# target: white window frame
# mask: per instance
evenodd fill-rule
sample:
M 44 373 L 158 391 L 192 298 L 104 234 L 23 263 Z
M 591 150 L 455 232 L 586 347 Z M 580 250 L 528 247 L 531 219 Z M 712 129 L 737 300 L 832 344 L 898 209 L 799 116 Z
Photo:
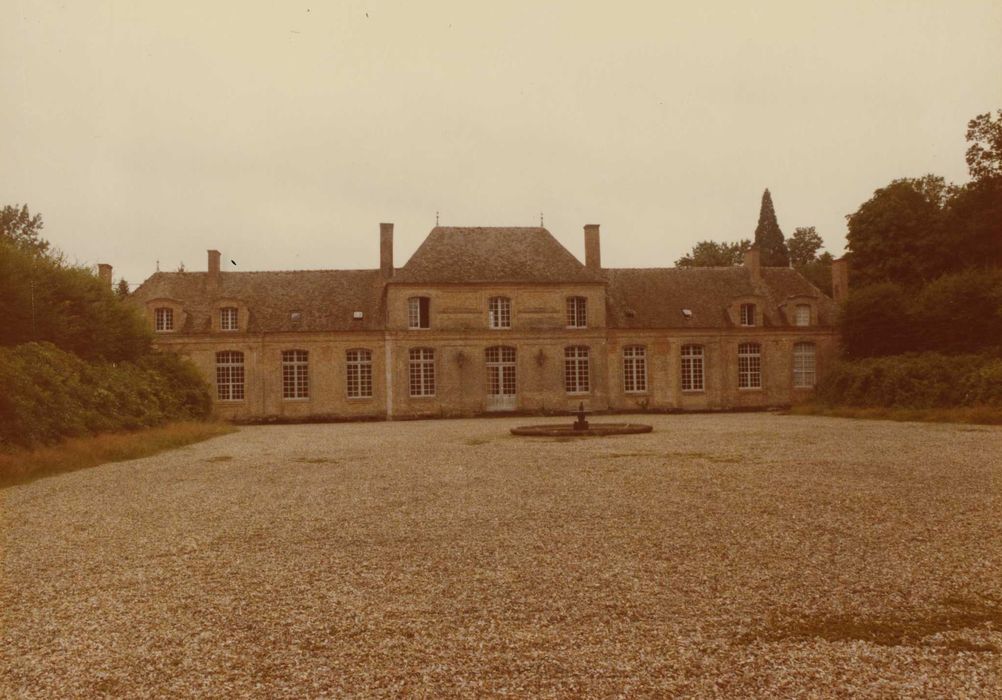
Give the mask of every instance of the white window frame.
M 757 311 L 756 304 L 752 303 L 744 303 L 740 305 L 739 314 L 740 325 L 746 327 L 754 327 L 756 324 L 756 317 Z
M 373 382 L 372 351 L 365 348 L 358 348 L 346 350 L 346 393 L 348 399 L 368 399 L 373 397 Z
M 155 332 L 174 332 L 174 309 L 171 307 L 155 307 L 154 312 Z
M 488 324 L 491 329 L 511 329 L 511 298 L 503 296 L 495 296 L 488 299 Z
M 802 327 L 811 326 L 811 306 L 808 304 L 797 304 L 794 309 L 794 325 Z
M 243 352 L 230 350 L 215 352 L 216 372 L 217 401 L 224 402 L 242 402 L 245 398 L 245 368 Z
M 567 328 L 587 328 L 587 297 L 581 296 L 572 296 L 566 298 L 566 308 Z
M 761 347 L 760 343 L 749 342 L 738 345 L 738 390 L 756 390 L 762 388 Z
M 409 382 L 409 396 L 414 397 L 432 397 L 436 396 L 435 357 L 435 351 L 431 348 L 410 348 L 409 353 L 408 378 Z
M 623 348 L 623 380 L 624 392 L 630 394 L 642 394 L 647 393 L 647 375 L 646 348 L 642 345 L 631 345 Z
M 565 350 L 564 381 L 566 393 L 573 395 L 586 394 L 590 393 L 590 348 L 586 346 L 567 346 Z
M 430 297 L 424 296 L 414 296 L 408 298 L 408 328 L 412 330 L 425 330 L 430 328 Z
M 282 351 L 282 400 L 309 400 L 309 353 L 305 350 L 294 349 Z
M 221 307 L 219 310 L 219 327 L 221 331 L 235 331 L 239 330 L 239 312 L 237 307 Z
M 493 346 L 485 349 L 485 362 L 488 378 L 488 394 L 492 396 L 515 396 L 517 391 L 517 379 L 516 348 L 508 346 Z M 512 371 L 504 371 L 508 369 Z
M 682 346 L 680 353 L 681 361 L 681 391 L 696 393 L 705 391 L 705 376 L 704 365 L 705 351 L 703 345 L 693 344 L 687 344 Z
M 806 342 L 800 342 L 793 345 L 793 386 L 798 389 L 815 388 L 817 375 L 816 366 L 816 347 L 814 343 Z

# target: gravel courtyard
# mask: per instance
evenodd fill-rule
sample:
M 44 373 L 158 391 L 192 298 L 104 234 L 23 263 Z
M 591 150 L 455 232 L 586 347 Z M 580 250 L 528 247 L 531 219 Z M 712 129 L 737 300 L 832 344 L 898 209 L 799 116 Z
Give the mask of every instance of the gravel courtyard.
M 650 435 L 572 440 L 514 438 L 510 426 L 552 420 L 529 418 L 254 427 L 166 454 L 53 477 L 0 491 L 0 697 L 188 696 L 391 696 L 1002 697 L 1002 428 L 913 424 L 757 414 L 634 417 L 656 426 Z

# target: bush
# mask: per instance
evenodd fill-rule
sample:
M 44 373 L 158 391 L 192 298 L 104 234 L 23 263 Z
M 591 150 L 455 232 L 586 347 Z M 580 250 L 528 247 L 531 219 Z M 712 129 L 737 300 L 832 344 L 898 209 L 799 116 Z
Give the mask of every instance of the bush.
M 87 362 L 48 343 L 27 343 L 11 348 L 0 348 L 0 385 L 5 389 L 0 395 L 0 449 L 12 446 L 29 447 L 55 443 L 62 439 L 110 431 L 134 429 L 162 424 L 170 420 L 200 418 L 208 416 L 211 403 L 208 387 L 191 364 L 173 355 L 151 355 L 136 363 Z
M 914 321 L 922 333 L 916 338 L 918 349 L 953 353 L 976 352 L 986 348 L 1002 348 L 1002 270 L 973 270 L 941 277 L 925 287 L 918 296 L 914 312 Z
M 858 358 L 900 354 L 915 349 L 915 328 L 910 299 L 901 286 L 890 283 L 882 283 L 861 288 L 851 293 L 842 308 L 839 319 L 843 348 L 847 358 Z
M 1002 407 L 1002 357 L 994 354 L 948 356 L 936 352 L 839 362 L 824 376 L 817 387 L 816 400 L 823 405 L 834 406 L 909 408 L 936 408 L 970 406 L 991 406 Z

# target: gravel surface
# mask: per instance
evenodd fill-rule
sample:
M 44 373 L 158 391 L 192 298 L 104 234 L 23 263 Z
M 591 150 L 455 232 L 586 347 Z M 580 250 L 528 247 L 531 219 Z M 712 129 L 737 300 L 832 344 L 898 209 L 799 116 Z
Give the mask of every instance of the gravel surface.
M 580 440 L 513 437 L 509 427 L 550 419 L 496 419 L 256 427 L 161 455 L 53 477 L 0 491 L 2 586 L 0 590 L 0 697 L 200 696 L 259 697 L 380 696 L 1002 697 L 1002 429 L 755 414 L 615 417 L 654 424 L 653 434 Z

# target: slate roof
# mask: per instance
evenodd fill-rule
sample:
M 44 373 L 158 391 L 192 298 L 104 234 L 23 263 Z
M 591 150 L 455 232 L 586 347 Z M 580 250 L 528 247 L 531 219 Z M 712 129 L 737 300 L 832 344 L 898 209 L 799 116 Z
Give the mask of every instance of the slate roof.
M 209 289 L 207 272 L 157 272 L 136 289 L 130 297 L 140 303 L 159 298 L 173 299 L 181 303 L 188 315 L 185 327 L 177 330 L 186 333 L 208 332 L 211 327 L 211 315 L 218 299 L 232 299 L 247 305 L 249 312 L 248 332 L 306 330 L 315 331 L 379 330 L 383 327 L 382 297 L 383 281 L 378 270 L 308 270 L 302 271 L 250 272 L 221 272 L 218 290 Z M 353 319 L 354 311 L 363 311 L 362 320 Z M 294 311 L 300 314 L 298 321 L 291 318 Z
M 394 273 L 393 283 L 489 283 L 493 282 L 526 283 L 587 283 L 602 282 L 601 275 L 588 270 L 581 262 L 557 241 L 547 229 L 540 227 L 435 227 L 405 265 Z
M 764 298 L 763 326 L 788 326 L 778 306 L 796 296 L 812 297 L 818 302 L 819 326 L 831 325 L 834 321 L 835 304 L 798 273 L 790 268 L 763 268 L 760 281 L 754 280 L 749 269 L 742 266 L 729 267 L 604 269 L 608 285 L 607 293 L 608 325 L 615 328 L 724 328 L 734 326 L 726 312 L 737 297 L 757 295 Z M 687 320 L 681 309 L 690 309 L 693 315 Z

